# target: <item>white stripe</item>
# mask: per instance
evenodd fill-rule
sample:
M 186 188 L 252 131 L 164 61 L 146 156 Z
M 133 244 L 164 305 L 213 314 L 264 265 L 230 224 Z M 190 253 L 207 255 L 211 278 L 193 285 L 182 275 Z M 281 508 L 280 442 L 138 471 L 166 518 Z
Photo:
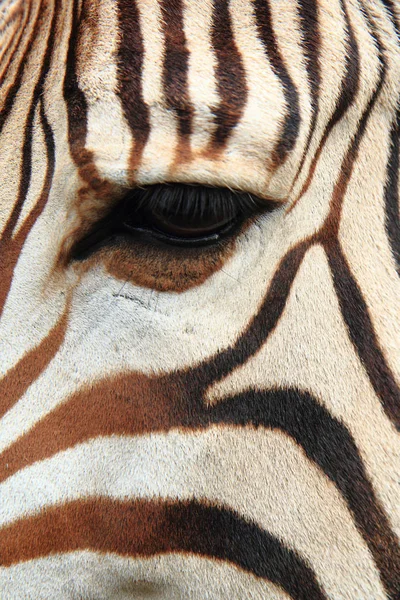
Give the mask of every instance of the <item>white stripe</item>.
M 102 176 L 117 184 L 126 185 L 129 180 L 127 169 L 129 161 L 132 138 L 131 130 L 125 119 L 120 100 L 116 93 L 118 87 L 117 70 L 117 56 L 119 41 L 117 3 L 112 0 L 97 0 L 95 4 L 89 8 L 88 18 L 93 20 L 94 33 L 89 25 L 82 29 L 78 55 L 78 79 L 80 89 L 84 92 L 88 110 L 87 117 L 87 129 L 86 148 L 94 154 L 94 163 Z
M 21 471 L 0 486 L 0 495 L 14 500 L 1 507 L 1 523 L 6 524 L 23 515 L 32 514 L 48 506 L 94 495 L 106 496 L 123 500 L 138 498 L 206 499 L 214 503 L 225 505 L 254 521 L 307 559 L 328 592 L 337 598 L 345 589 L 349 597 L 362 597 L 361 590 L 376 599 L 385 598 L 375 566 L 344 502 L 335 487 L 318 468 L 308 461 L 303 452 L 289 437 L 279 431 L 213 427 L 204 432 L 157 434 L 139 438 L 113 437 L 92 440 Z
M 400 461 L 400 442 L 398 434 L 386 416 L 350 340 L 341 315 L 325 254 L 321 247 L 314 247 L 306 255 L 292 287 L 284 313 L 278 325 L 258 354 L 209 391 L 209 400 L 214 402 L 228 395 L 238 393 L 249 388 L 269 389 L 275 387 L 292 387 L 310 392 L 326 407 L 332 416 L 337 418 L 348 428 L 365 463 L 366 470 L 395 530 L 400 535 L 400 488 L 397 477 Z
M 189 53 L 189 69 L 188 76 L 190 97 L 194 107 L 193 130 L 191 137 L 191 147 L 193 151 L 199 152 L 205 149 L 212 133 L 216 127 L 211 107 L 217 107 L 220 100 L 216 89 L 215 72 L 216 61 L 211 44 L 211 28 L 213 12 L 213 5 L 211 0 L 204 0 L 200 3 L 196 3 L 190 0 L 184 0 L 184 29 Z
M 144 49 L 142 76 L 144 102 L 149 106 L 150 114 L 150 136 L 143 153 L 140 167 L 136 177 L 139 184 L 155 183 L 166 178 L 171 164 L 174 158 L 174 153 L 177 141 L 177 127 L 175 115 L 166 107 L 165 102 L 163 79 L 163 65 L 165 48 L 162 27 L 162 16 L 158 0 L 138 0 L 137 5 L 140 17 L 140 28 L 142 33 Z

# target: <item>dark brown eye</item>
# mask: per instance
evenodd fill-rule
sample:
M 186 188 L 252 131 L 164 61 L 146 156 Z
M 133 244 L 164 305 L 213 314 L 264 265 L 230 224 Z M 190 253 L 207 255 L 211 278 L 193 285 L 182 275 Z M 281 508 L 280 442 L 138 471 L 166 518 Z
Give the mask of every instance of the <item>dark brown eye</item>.
M 78 242 L 73 249 L 73 258 L 78 260 L 83 259 L 100 247 L 113 243 L 120 238 L 131 240 L 144 239 L 150 243 L 155 240 L 164 244 L 176 246 L 198 247 L 215 244 L 221 240 L 232 235 L 246 219 L 271 209 L 273 204 L 247 193 L 237 192 L 224 188 L 217 188 L 180 184 L 160 184 L 131 190 L 106 218 L 95 225 L 86 237 Z
M 176 184 L 172 186 L 164 185 L 154 186 L 141 191 L 141 195 L 134 194 L 126 199 L 122 212 L 122 226 L 129 231 L 147 231 L 157 238 L 174 245 L 202 245 L 215 242 L 237 224 L 239 219 L 244 216 L 239 202 L 234 202 L 229 196 L 232 192 L 225 190 Z
M 207 214 L 198 219 L 172 214 L 169 215 L 164 213 L 158 214 L 154 211 L 152 212 L 147 212 L 147 224 L 154 233 L 160 233 L 166 236 L 171 236 L 177 238 L 184 238 L 190 240 L 195 238 L 206 237 L 219 233 L 233 222 L 234 219 L 221 215 L 220 216 Z

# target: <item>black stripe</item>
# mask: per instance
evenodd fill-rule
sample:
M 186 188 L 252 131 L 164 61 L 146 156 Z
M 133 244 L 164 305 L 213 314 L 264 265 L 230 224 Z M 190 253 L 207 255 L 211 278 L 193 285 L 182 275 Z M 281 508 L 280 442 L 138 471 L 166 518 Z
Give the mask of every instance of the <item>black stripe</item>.
M 287 155 L 293 148 L 297 139 L 300 123 L 299 98 L 297 90 L 289 74 L 276 40 L 272 24 L 271 12 L 268 0 L 254 0 L 254 5 L 257 27 L 259 36 L 264 46 L 272 69 L 281 81 L 285 98 L 287 112 L 282 129 L 281 135 L 273 154 L 275 166 L 279 166 L 285 159 Z
M 26 66 L 27 66 L 34 42 L 38 35 L 39 29 L 43 26 L 42 13 L 42 8 L 41 6 L 37 18 L 24 55 L 20 63 L 14 82 L 9 89 L 2 108 L 0 112 L 0 135 L 7 119 L 14 105 L 17 95 L 18 90 L 20 89 Z
M 27 119 L 24 128 L 24 140 L 22 150 L 22 156 L 19 186 L 16 201 L 10 214 L 0 239 L 0 246 L 11 239 L 12 233 L 20 215 L 30 184 L 32 172 L 32 152 L 33 130 L 33 126 L 38 97 L 35 89 L 32 101 L 28 113 Z
M 47 164 L 45 177 L 42 189 L 38 200 L 23 223 L 20 229 L 14 238 L 6 240 L 2 243 L 0 239 L 0 247 L 2 250 L 2 277 L 0 287 L 0 316 L 1 314 L 11 286 L 15 266 L 19 258 L 21 250 L 29 233 L 37 220 L 42 213 L 47 203 L 53 178 L 55 167 L 55 141 L 53 132 L 44 110 L 43 99 L 40 97 L 40 118 L 45 139 Z M 31 159 L 29 155 L 29 164 Z
M 184 30 L 182 0 L 162 0 L 161 4 L 161 8 L 164 24 L 165 47 L 163 75 L 167 105 L 177 114 L 179 135 L 187 138 L 192 132 L 192 127 L 193 109 L 189 98 L 188 77 L 189 57 Z
M 220 104 L 212 110 L 217 127 L 212 136 L 211 149 L 220 149 L 226 144 L 231 133 L 241 118 L 247 99 L 247 89 L 245 73 L 241 57 L 234 39 L 228 0 L 214 0 L 213 11 L 213 19 L 211 36 L 217 62 L 216 69 L 216 75 L 217 87 L 220 98 Z
M 400 430 L 400 391 L 386 361 L 373 327 L 367 305 L 338 243 L 326 248 L 336 293 L 338 298 L 342 314 L 347 326 L 350 338 L 367 373 L 372 386 L 380 400 L 385 413 L 398 430 Z
M 0 287 L 0 314 L 1 314 L 10 289 L 15 266 L 19 258 L 20 252 L 30 230 L 42 212 L 47 201 L 54 170 L 54 138 L 46 117 L 41 99 L 44 89 L 44 85 L 49 68 L 54 45 L 59 7 L 59 0 L 55 4 L 47 42 L 46 51 L 44 56 L 39 78 L 35 87 L 26 122 L 22 156 L 21 175 L 17 198 L 1 236 L 0 241 L 2 281 Z M 23 225 L 16 239 L 12 240 L 12 233 L 17 223 L 30 186 L 32 166 L 32 148 L 33 124 L 36 110 L 40 101 L 40 116 L 45 135 L 45 139 L 48 161 L 44 185 L 38 202 Z
M 0 63 L 1 68 L 0 83 L 0 89 L 1 89 L 8 73 L 8 70 L 13 61 L 14 57 L 20 48 L 20 43 L 23 37 L 24 31 L 29 22 L 29 18 L 31 13 L 32 3 L 29 3 L 27 12 L 22 9 L 18 13 L 19 18 L 17 26 L 18 28 L 18 34 L 12 41 L 3 54 Z M 14 20 L 17 21 L 16 17 L 7 24 L 4 23 L 0 30 L 0 38 L 4 29 L 12 23 L 14 26 Z M 18 77 L 18 70 L 21 69 L 21 62 L 17 71 L 17 79 Z M 26 64 L 25 54 L 22 62 Z M 21 17 L 21 12 L 23 12 L 26 18 Z M 0 112 L 1 116 L 1 120 L 3 120 L 3 116 Z
M 282 542 L 253 523 L 245 520 L 236 513 L 226 508 L 205 505 L 195 501 L 185 503 L 172 503 L 168 509 L 167 519 L 172 530 L 170 537 L 175 545 L 175 551 L 184 551 L 211 557 L 230 562 L 255 575 L 277 584 L 287 592 L 292 599 L 314 600 L 326 598 L 311 568 L 293 551 L 286 548 Z M 178 538 L 177 544 L 173 538 Z
M 325 140 L 333 128 L 353 104 L 359 88 L 360 70 L 360 61 L 359 48 L 344 0 L 341 0 L 341 8 L 345 19 L 346 27 L 346 73 L 342 83 L 340 92 L 334 112 L 328 124 L 324 133 Z
M 300 25 L 303 42 L 303 50 L 308 78 L 308 82 L 311 90 L 311 103 L 312 113 L 310 127 L 307 138 L 306 143 L 293 185 L 296 181 L 302 169 L 309 149 L 316 125 L 319 107 L 319 94 L 321 78 L 320 71 L 320 46 L 321 42 L 320 37 L 318 17 L 318 4 L 316 0 L 299 0 L 299 6 L 298 10 L 300 19 Z
M 395 599 L 400 587 L 400 551 L 398 539 L 392 531 L 387 518 L 376 497 L 371 483 L 367 477 L 363 463 L 353 439 L 346 427 L 334 417 L 309 394 L 295 389 L 276 390 L 261 392 L 253 390 L 223 400 L 213 407 L 205 408 L 200 420 L 203 427 L 212 423 L 273 428 L 277 428 L 286 432 L 303 448 L 308 458 L 318 465 L 340 491 L 354 517 L 356 525 L 369 548 L 380 571 L 382 582 L 391 598 Z M 196 425 L 197 417 L 192 424 L 189 416 L 188 426 Z
M 118 50 L 118 93 L 121 99 L 125 117 L 133 133 L 135 144 L 132 155 L 132 166 L 134 169 L 139 162 L 150 133 L 150 119 L 148 105 L 144 102 L 142 81 L 143 71 L 144 47 L 137 6 L 135 0 L 118 0 L 118 12 L 120 35 L 120 42 Z
M 167 553 L 192 554 L 227 562 L 281 587 L 295 600 L 322 600 L 326 599 L 313 571 L 294 551 L 289 549 L 277 538 L 228 508 L 203 503 L 195 500 L 187 501 L 149 500 L 121 501 L 104 498 L 87 498 L 49 508 L 41 513 L 17 521 L 2 529 L 0 539 L 0 552 L 4 566 L 57 553 L 89 550 L 135 557 L 150 557 Z M 49 530 L 62 535 L 49 535 Z
M 305 254 L 311 245 L 311 240 L 305 240 L 289 250 L 279 263 L 260 308 L 249 324 L 245 331 L 233 346 L 221 351 L 217 355 L 190 370 L 190 375 L 203 389 L 221 379 L 233 371 L 238 366 L 243 364 L 260 349 L 277 325 L 286 305 L 292 285 Z
M 0 242 L 5 241 L 9 239 L 17 222 L 30 185 L 31 177 L 32 158 L 31 154 L 32 148 L 33 125 L 36 109 L 40 98 L 43 93 L 45 80 L 50 66 L 51 58 L 54 46 L 57 17 L 59 10 L 59 0 L 57 0 L 55 4 L 47 42 L 46 49 L 38 82 L 36 83 L 25 127 L 25 132 L 22 157 L 21 176 L 19 189 L 17 199 L 3 232 Z
M 68 138 L 71 154 L 77 165 L 90 161 L 89 154 L 85 149 L 85 144 L 87 132 L 87 103 L 84 94 L 79 88 L 76 70 L 76 54 L 78 50 L 78 34 L 80 18 L 79 11 L 79 0 L 74 0 L 73 11 L 73 17 L 67 55 L 65 74 L 63 85 L 63 96 L 66 104 L 68 119 Z
M 400 430 L 400 391 L 381 349 L 370 317 L 367 305 L 351 271 L 337 239 L 343 200 L 364 133 L 370 116 L 383 87 L 387 71 L 387 65 L 382 44 L 366 12 L 370 27 L 379 52 L 379 79 L 360 121 L 357 132 L 343 162 L 339 179 L 333 192 L 331 211 L 320 233 L 319 238 L 327 253 L 330 266 L 343 317 L 348 327 L 350 338 L 359 357 L 365 368 L 371 383 L 382 404 L 383 409 L 396 428 Z
M 400 162 L 399 158 L 400 148 L 400 109 L 399 107 L 391 130 L 390 141 L 390 148 L 384 196 L 385 200 L 385 222 L 386 230 L 391 249 L 396 265 L 398 274 L 400 277 L 400 211 L 399 188 L 399 178 Z
M 46 148 L 46 153 L 47 165 L 45 177 L 40 197 L 21 227 L 14 239 L 16 244 L 22 245 L 25 241 L 27 235 L 46 206 L 50 191 L 55 169 L 55 139 L 53 130 L 50 124 L 45 111 L 43 96 L 40 96 L 40 108 L 39 112 Z
M 335 185 L 331 200 L 331 204 L 330 211 L 317 237 L 322 244 L 328 245 L 331 243 L 336 244 L 337 240 L 344 198 L 353 172 L 354 165 L 357 159 L 361 142 L 367 127 L 368 122 L 377 101 L 384 85 L 387 72 L 387 64 L 382 44 L 380 39 L 374 30 L 370 19 L 366 13 L 371 31 L 370 32 L 378 49 L 379 66 L 377 83 L 369 99 L 366 107 L 360 119 L 357 129 L 350 146 L 342 162 L 338 179 Z
M 303 47 L 309 81 L 312 92 L 312 96 L 311 100 L 313 108 L 317 111 L 319 102 L 319 91 L 321 78 L 320 73 L 319 55 L 321 42 L 320 37 L 318 17 L 319 8 L 317 0 L 298 0 L 300 24 L 303 41 Z

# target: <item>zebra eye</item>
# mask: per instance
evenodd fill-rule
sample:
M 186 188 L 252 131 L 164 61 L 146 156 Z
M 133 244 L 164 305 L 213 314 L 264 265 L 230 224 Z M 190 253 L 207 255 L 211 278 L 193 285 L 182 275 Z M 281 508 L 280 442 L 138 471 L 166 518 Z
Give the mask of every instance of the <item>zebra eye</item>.
M 255 209 L 256 201 L 248 196 L 246 202 L 236 197 L 231 190 L 176 184 L 174 185 L 159 185 L 135 191 L 131 196 L 127 197 L 121 211 L 121 222 L 122 228 L 129 232 L 146 232 L 157 239 L 171 245 L 200 246 L 214 243 L 231 232 L 251 210 L 251 206 Z
M 151 241 L 152 239 L 170 246 L 198 247 L 216 244 L 220 241 L 234 234 L 245 220 L 271 208 L 271 204 L 251 194 L 220 188 L 179 184 L 161 184 L 131 190 L 110 214 L 93 228 L 86 237 L 74 246 L 73 255 L 75 259 L 85 258 L 99 247 L 114 241 L 119 237 Z

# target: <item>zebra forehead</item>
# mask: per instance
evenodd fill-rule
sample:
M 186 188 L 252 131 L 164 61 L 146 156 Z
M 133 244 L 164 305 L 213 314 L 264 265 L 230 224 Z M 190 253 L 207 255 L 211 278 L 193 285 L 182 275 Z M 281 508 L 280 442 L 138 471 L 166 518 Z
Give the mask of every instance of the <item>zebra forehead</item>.
M 85 132 L 85 146 L 102 176 L 122 184 L 145 184 L 168 180 L 225 185 L 285 201 L 312 142 L 334 111 L 335 103 L 349 93 L 344 83 L 356 72 L 360 52 L 365 60 L 365 72 L 359 76 L 369 78 L 379 60 L 374 47 L 373 25 L 359 15 L 354 16 L 340 1 L 316 4 L 289 0 L 255 1 L 245 0 L 192 2 L 188 0 L 143 0 L 131 1 L 88 0 L 75 15 L 65 40 L 68 51 L 63 93 L 70 110 L 70 144 L 80 146 Z M 359 99 L 361 104 L 368 89 L 364 89 Z M 362 37 L 366 51 L 360 51 Z
M 83 122 L 87 130 L 86 148 L 92 151 L 101 171 L 113 177 L 122 172 L 121 180 L 150 183 L 167 178 L 180 181 L 188 180 L 226 185 L 283 198 L 288 184 L 300 160 L 313 112 L 308 77 L 299 67 L 305 62 L 299 44 L 302 34 L 300 14 L 296 3 L 285 3 L 286 16 L 281 19 L 281 3 L 248 2 L 244 0 L 205 2 L 140 0 L 136 2 L 101 0 L 85 2 L 78 19 L 74 20 L 69 41 L 68 66 L 64 82 L 64 97 L 75 106 L 71 126 L 72 143 L 78 144 Z M 285 175 L 286 188 L 269 186 L 272 175 L 291 156 Z M 315 26 L 310 33 L 316 40 L 308 58 L 318 71 L 318 32 Z M 285 35 L 290 24 L 294 28 L 291 37 Z M 340 10 L 336 7 L 339 24 L 343 19 Z M 289 63 L 294 57 L 299 65 L 294 67 Z

